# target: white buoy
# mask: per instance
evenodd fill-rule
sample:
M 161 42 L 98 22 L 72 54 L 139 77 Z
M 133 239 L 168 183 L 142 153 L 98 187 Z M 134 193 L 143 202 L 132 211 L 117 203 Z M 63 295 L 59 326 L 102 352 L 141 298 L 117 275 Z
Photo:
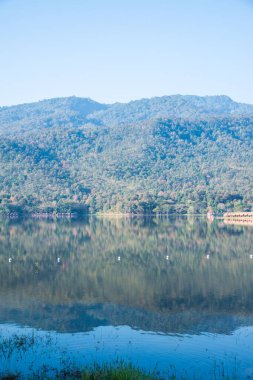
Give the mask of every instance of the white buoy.
M 9 263 L 13 262 L 12 261 L 12 258 L 9 258 Z
M 167 255 L 166 258 L 166 260 L 169 260 L 169 255 Z
M 210 256 L 208 253 L 206 256 L 207 261 L 208 259 L 209 261 Z
M 251 260 L 252 258 L 253 260 L 253 255 L 252 254 L 249 256 Z
M 59 259 L 58 257 L 57 262 L 60 263 L 61 261 L 60 257 Z
M 120 255 L 119 257 L 118 255 L 118 261 L 122 260 L 121 259 Z

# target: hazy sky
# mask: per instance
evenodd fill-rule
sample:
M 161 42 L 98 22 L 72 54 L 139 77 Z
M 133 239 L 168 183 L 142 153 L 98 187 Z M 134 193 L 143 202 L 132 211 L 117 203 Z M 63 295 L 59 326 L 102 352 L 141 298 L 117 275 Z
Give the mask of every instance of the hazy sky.
M 94 99 L 103 102 L 128 101 L 132 99 L 181 93 L 202 95 L 225 94 L 236 100 L 253 103 L 253 0 L 0 0 L 0 106 L 33 101 L 46 98 L 75 95 Z

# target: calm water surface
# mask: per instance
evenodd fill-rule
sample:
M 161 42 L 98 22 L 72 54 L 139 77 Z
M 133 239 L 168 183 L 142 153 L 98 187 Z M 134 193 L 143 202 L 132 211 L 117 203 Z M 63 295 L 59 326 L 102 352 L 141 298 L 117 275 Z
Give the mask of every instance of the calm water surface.
M 253 227 L 224 225 L 220 220 L 209 224 L 205 219 L 174 218 L 165 220 L 119 219 L 93 219 L 80 221 L 70 221 L 0 220 L 0 373 L 20 371 L 24 376 L 44 365 L 60 368 L 67 363 L 79 364 L 104 363 L 123 359 L 149 370 L 159 369 L 165 376 L 173 371 L 179 374 L 186 373 L 189 378 L 216 379 L 227 373 L 243 379 L 253 377 L 253 258 Z M 14 343 L 23 335 L 27 336 L 28 342 L 21 347 Z

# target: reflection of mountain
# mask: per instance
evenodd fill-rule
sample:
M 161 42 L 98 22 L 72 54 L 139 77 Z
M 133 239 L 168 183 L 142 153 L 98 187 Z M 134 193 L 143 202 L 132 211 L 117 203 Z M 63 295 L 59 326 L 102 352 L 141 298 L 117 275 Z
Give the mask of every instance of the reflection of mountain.
M 230 332 L 237 326 L 253 323 L 253 260 L 249 260 L 253 239 L 253 230 L 249 228 L 224 226 L 215 224 L 209 225 L 204 221 L 193 221 L 182 218 L 168 221 L 148 220 L 95 220 L 80 222 L 61 222 L 57 223 L 26 221 L 20 224 L 4 222 L 0 223 L 0 322 L 10 321 L 50 330 L 67 331 L 87 331 L 99 325 L 126 325 L 143 330 L 179 333 L 190 331 Z M 9 256 L 13 258 L 12 263 L 8 261 Z M 62 262 L 57 263 L 58 256 Z
M 139 329 L 145 331 L 175 334 L 180 334 L 189 333 L 198 334 L 202 332 L 229 334 L 239 326 L 253 325 L 253 316 L 234 315 L 230 313 L 219 313 L 191 311 L 185 311 L 177 313 L 159 313 L 131 307 L 111 304 L 103 304 L 89 305 L 76 304 L 72 305 L 38 305 L 25 309 L 12 309 L 0 307 L 0 317 L 1 323 L 5 322 L 14 321 L 21 325 L 31 326 L 35 328 L 60 332 L 69 332 L 73 333 L 90 331 L 96 327 L 109 325 L 118 326 L 127 325 L 134 329 Z

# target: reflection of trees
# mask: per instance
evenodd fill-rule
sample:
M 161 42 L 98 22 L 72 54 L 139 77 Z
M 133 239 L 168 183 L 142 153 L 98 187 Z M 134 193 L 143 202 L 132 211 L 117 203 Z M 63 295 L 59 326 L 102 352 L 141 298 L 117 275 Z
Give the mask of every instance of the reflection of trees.
M 199 219 L 193 222 L 181 218 L 173 220 L 153 220 L 131 219 L 107 220 L 93 219 L 89 222 L 52 222 L 27 220 L 21 223 L 0 222 L 0 296 L 3 304 L 18 308 L 26 307 L 32 300 L 49 305 L 88 304 L 104 304 L 109 303 L 142 309 L 151 312 L 166 313 L 199 310 L 212 313 L 226 311 L 241 314 L 253 311 L 253 262 L 249 258 L 253 241 L 253 230 L 249 228 L 226 226 L 215 224 L 209 225 Z M 14 258 L 12 263 L 7 262 L 9 257 Z M 57 264 L 57 257 L 61 257 L 61 263 Z M 210 259 L 206 260 L 206 254 L 210 254 Z

